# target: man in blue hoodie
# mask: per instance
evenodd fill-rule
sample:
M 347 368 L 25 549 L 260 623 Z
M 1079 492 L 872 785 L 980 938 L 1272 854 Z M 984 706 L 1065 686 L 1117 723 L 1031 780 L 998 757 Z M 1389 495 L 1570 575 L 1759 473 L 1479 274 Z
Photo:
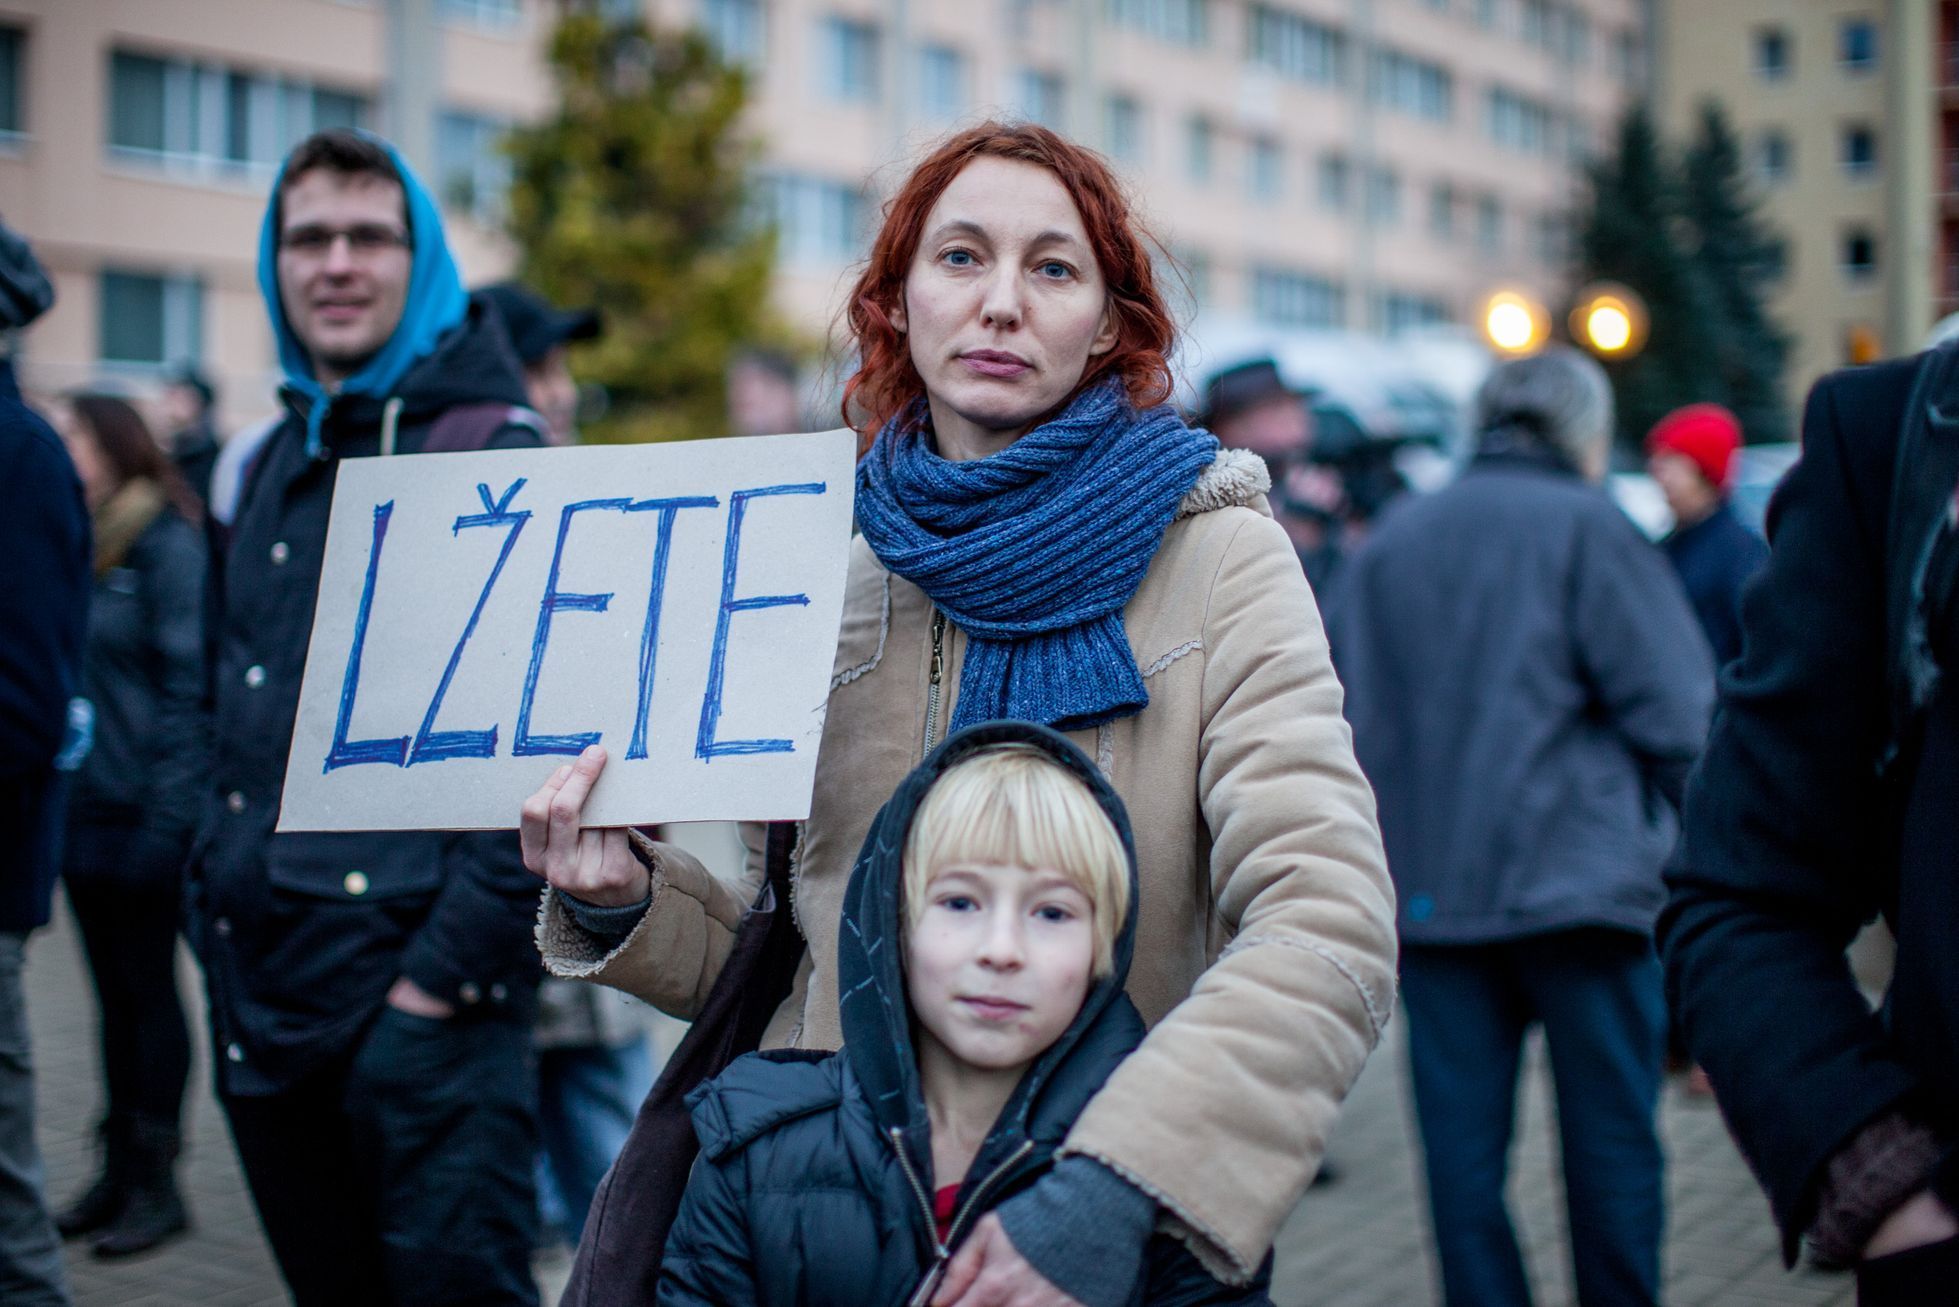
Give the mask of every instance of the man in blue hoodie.
M 283 419 L 251 457 L 229 525 L 212 544 L 207 630 L 212 754 L 201 830 L 190 868 L 188 925 L 208 981 L 219 1090 L 261 1219 L 297 1303 L 536 1303 L 528 1262 L 534 1223 L 535 1092 L 528 1035 L 539 964 L 530 938 L 537 891 L 510 833 L 274 833 L 317 592 L 336 471 L 343 458 L 539 444 L 518 364 L 500 327 L 464 294 L 432 199 L 390 145 L 364 133 L 329 130 L 297 145 L 276 180 L 261 236 L 259 274 L 285 374 Z

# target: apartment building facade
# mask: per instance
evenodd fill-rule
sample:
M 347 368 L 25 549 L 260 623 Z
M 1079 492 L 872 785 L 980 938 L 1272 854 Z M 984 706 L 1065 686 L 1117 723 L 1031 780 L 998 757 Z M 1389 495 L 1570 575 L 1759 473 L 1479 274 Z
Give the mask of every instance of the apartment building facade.
M 995 113 L 1041 120 L 1105 151 L 1126 176 L 1154 230 L 1185 271 L 1189 308 L 1284 326 L 1383 330 L 1466 317 L 1483 291 L 1502 283 L 1553 296 L 1561 287 L 1577 162 L 1601 141 L 1647 71 L 1646 0 L 581 0 L 613 15 L 642 9 L 657 22 L 695 24 L 755 73 L 752 125 L 762 146 L 759 185 L 781 231 L 777 299 L 812 334 L 827 330 L 880 209 L 910 159 L 947 130 Z M 109 376 L 140 385 L 177 360 L 200 359 L 226 381 L 233 420 L 266 410 L 275 378 L 252 264 L 258 223 L 276 159 L 300 136 L 321 125 L 355 122 L 390 134 L 441 191 L 465 274 L 479 281 L 504 273 L 514 253 L 496 230 L 507 170 L 493 146 L 501 128 L 545 111 L 552 95 L 543 50 L 563 0 L 0 0 L 0 213 L 34 240 L 54 273 L 63 302 L 30 339 L 23 366 L 31 385 L 54 390 Z
M 1657 92 L 1662 122 L 1674 140 L 1686 140 L 1704 103 L 1722 105 L 1740 137 L 1766 216 L 1780 234 L 1784 257 L 1773 312 L 1795 339 L 1787 383 L 1793 412 L 1816 377 L 1833 368 L 1916 351 L 1938 315 L 1959 309 L 1959 45 L 1959 4 L 1951 0 L 1724 0 L 1716 6 L 1691 0 L 1667 0 L 1656 22 Z

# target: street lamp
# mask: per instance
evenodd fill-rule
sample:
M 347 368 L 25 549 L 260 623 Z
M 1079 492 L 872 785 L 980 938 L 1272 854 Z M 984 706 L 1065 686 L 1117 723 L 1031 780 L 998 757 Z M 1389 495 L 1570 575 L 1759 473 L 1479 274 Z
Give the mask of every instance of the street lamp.
M 1550 323 L 1548 314 L 1540 303 L 1523 293 L 1512 290 L 1498 290 L 1485 299 L 1479 316 L 1484 336 L 1493 348 L 1506 355 L 1519 356 L 1535 352 L 1548 339 Z
M 1622 285 L 1601 282 L 1587 287 L 1578 295 L 1568 323 L 1572 338 L 1599 356 L 1606 359 L 1627 358 L 1637 354 L 1646 340 L 1648 321 L 1644 304 L 1637 293 Z

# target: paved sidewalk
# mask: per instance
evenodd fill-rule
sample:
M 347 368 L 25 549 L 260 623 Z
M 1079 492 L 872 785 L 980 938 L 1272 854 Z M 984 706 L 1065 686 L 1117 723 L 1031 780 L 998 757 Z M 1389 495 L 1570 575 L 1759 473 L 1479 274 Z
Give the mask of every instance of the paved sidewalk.
M 1416 1307 L 1433 1301 L 1432 1274 L 1402 1092 L 1405 1060 L 1399 1038 L 1390 1038 L 1356 1088 L 1333 1144 L 1344 1175 L 1337 1184 L 1312 1192 L 1281 1235 L 1274 1298 L 1281 1307 Z M 196 976 L 186 959 L 182 987 L 198 1027 L 183 1179 L 196 1226 L 191 1235 L 154 1254 L 114 1263 L 97 1262 L 71 1244 L 69 1264 L 77 1307 L 267 1307 L 287 1301 L 244 1190 L 221 1114 L 211 1096 Z M 1854 1295 L 1847 1278 L 1782 1272 L 1764 1202 L 1709 1104 L 1687 1101 L 1673 1088 L 1663 1109 L 1673 1194 L 1666 1302 L 1679 1307 L 1849 1307 Z M 31 940 L 26 982 L 39 1080 L 39 1130 L 54 1198 L 63 1201 L 87 1182 L 92 1164 L 92 1128 L 99 1107 L 94 1048 L 94 1004 L 65 905 L 57 905 L 57 923 Z M 1562 1250 L 1561 1194 L 1554 1170 L 1542 1059 L 1533 1055 L 1515 1163 L 1513 1199 L 1538 1291 L 1537 1307 L 1570 1307 L 1571 1295 Z M 547 1287 L 562 1282 L 562 1260 L 539 1268 Z
M 1401 1026 L 1397 1021 L 1346 1103 L 1330 1151 L 1342 1174 L 1336 1183 L 1310 1191 L 1278 1239 L 1274 1299 L 1282 1307 L 1412 1307 L 1437 1300 L 1436 1275 L 1426 1235 L 1425 1196 L 1420 1186 Z M 1807 1270 L 1785 1274 L 1766 1202 L 1729 1138 L 1711 1100 L 1689 1096 L 1677 1081 L 1667 1087 L 1662 1108 L 1663 1139 L 1669 1166 L 1669 1240 L 1665 1253 L 1663 1302 L 1670 1307 L 1851 1307 L 1855 1297 L 1850 1277 Z M 1533 1281 L 1536 1307 L 1573 1307 L 1574 1298 L 1564 1240 L 1563 1192 L 1557 1169 L 1548 1066 L 1538 1037 L 1528 1051 L 1519 1126 L 1513 1151 L 1510 1202 Z

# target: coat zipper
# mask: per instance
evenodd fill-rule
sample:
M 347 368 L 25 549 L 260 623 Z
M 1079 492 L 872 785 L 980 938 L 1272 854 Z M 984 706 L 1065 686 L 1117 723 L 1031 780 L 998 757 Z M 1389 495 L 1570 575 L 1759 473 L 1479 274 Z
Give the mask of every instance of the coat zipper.
M 931 629 L 932 647 L 925 727 L 924 746 L 921 757 L 930 753 L 935 743 L 941 707 L 946 617 L 943 611 L 935 609 Z
M 934 1261 L 918 1288 L 907 1302 L 907 1307 L 927 1307 L 942 1278 L 944 1270 L 950 1259 L 949 1244 L 990 1187 L 1019 1163 L 1034 1147 L 1033 1141 L 1025 1140 L 1005 1159 L 977 1184 L 948 1227 L 948 1239 L 942 1240 L 937 1237 L 937 1223 L 933 1205 L 909 1158 L 901 1128 L 891 1127 L 889 1134 L 901 1168 L 919 1204 L 928 1230 L 932 1232 L 935 1254 Z

